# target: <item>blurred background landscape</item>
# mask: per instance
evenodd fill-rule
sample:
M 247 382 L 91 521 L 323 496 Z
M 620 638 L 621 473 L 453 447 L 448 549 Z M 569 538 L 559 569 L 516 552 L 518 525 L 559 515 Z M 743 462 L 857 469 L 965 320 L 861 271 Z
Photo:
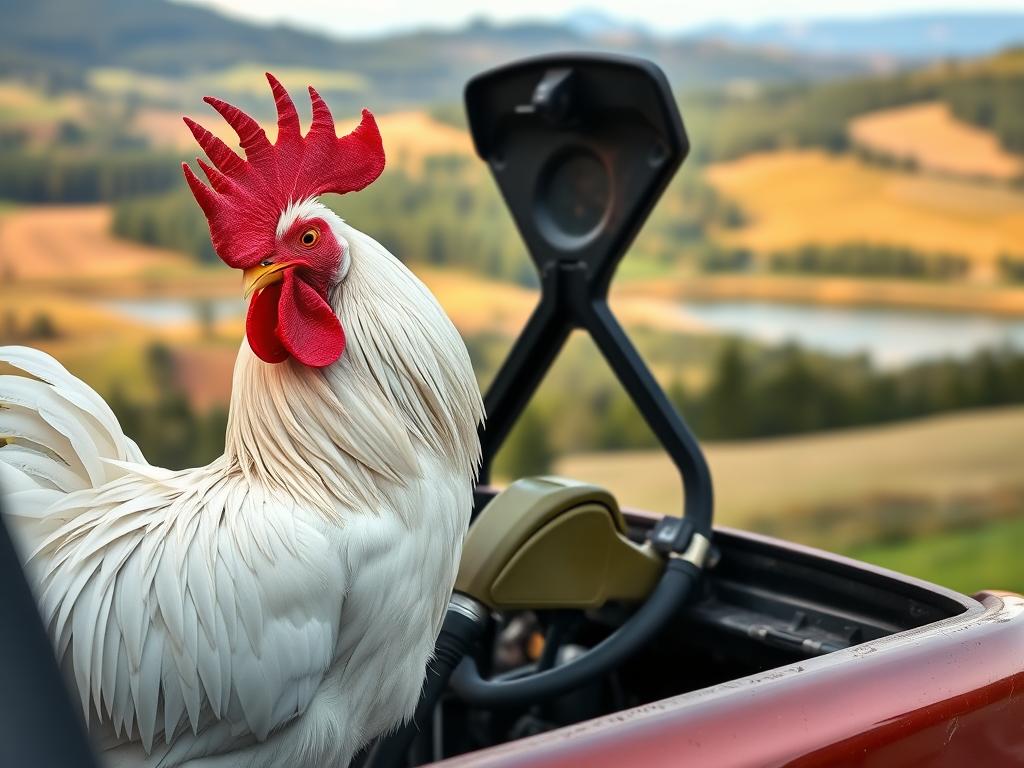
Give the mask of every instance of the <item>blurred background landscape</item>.
M 722 22 L 676 32 L 677 19 L 656 27 L 603 11 L 573 10 L 540 21 L 471 19 L 458 25 L 345 36 L 308 31 L 317 26 L 254 22 L 200 5 L 151 0 L 0 0 L 0 343 L 30 344 L 50 352 L 102 394 L 154 464 L 176 467 L 202 464 L 221 452 L 232 366 L 244 328 L 238 276 L 213 255 L 205 221 L 183 183 L 179 163 L 198 151 L 180 116 L 189 113 L 231 144 L 233 137 L 200 97 L 215 93 L 271 124 L 273 106 L 262 72 L 270 67 L 294 93 L 312 82 L 330 102 L 341 131 L 365 105 L 377 113 L 390 165 L 367 191 L 328 201 L 351 223 L 381 241 L 425 279 L 463 333 L 485 387 L 536 299 L 536 278 L 485 166 L 473 155 L 460 104 L 464 80 L 481 70 L 521 56 L 557 50 L 608 50 L 648 56 L 665 69 L 675 90 L 694 150 L 622 265 L 613 290 L 613 306 L 675 403 L 707 446 L 716 482 L 717 521 L 835 550 L 970 592 L 985 587 L 1024 590 L 1024 63 L 1024 14 L 967 12 L 738 25 Z M 673 469 L 587 339 L 573 339 L 499 458 L 502 478 L 554 471 L 606 484 L 627 505 L 676 513 L 682 498 Z

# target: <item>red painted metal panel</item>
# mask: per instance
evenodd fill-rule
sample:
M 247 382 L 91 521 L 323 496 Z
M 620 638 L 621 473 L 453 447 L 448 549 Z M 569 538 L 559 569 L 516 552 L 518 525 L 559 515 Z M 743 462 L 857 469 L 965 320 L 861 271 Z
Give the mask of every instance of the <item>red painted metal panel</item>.
M 595 768 L 633 766 L 648 768 L 689 765 L 723 768 L 787 766 L 863 766 L 867 768 L 902 766 L 1024 766 L 1024 598 L 1006 593 L 982 593 L 977 611 L 796 664 L 444 762 L 450 768 L 587 766 Z

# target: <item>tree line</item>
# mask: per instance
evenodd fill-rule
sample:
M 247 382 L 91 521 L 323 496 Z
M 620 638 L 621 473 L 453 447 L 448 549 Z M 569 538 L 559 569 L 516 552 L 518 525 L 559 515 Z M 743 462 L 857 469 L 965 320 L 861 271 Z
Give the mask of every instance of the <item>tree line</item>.
M 1024 283 L 1024 255 L 1018 255 L 1005 253 L 1000 255 L 997 261 L 997 266 L 1000 276 L 1006 281 L 1012 283 Z
M 85 203 L 111 201 L 161 192 L 180 185 L 182 181 L 179 161 L 173 156 L 142 150 L 135 150 L 104 153 L 83 152 L 79 150 L 58 150 L 46 153 L 0 152 L 0 199 L 29 203 Z
M 705 387 L 688 388 L 680 375 L 667 379 L 666 390 L 670 399 L 701 440 L 748 440 L 886 423 L 956 410 L 1024 403 L 1024 350 L 1007 347 L 980 351 L 968 358 L 926 362 L 895 370 L 877 370 L 866 358 L 841 359 L 817 355 L 795 344 L 766 349 L 737 339 L 707 342 L 718 346 Z M 569 349 L 515 427 L 497 459 L 495 470 L 502 477 L 517 477 L 550 471 L 557 455 L 575 452 L 657 448 L 656 439 L 619 385 L 596 358 L 596 349 Z M 172 350 L 158 341 L 146 350 L 146 372 L 156 397 L 142 400 L 119 388 L 105 395 L 127 434 L 137 441 L 150 462 L 172 468 L 203 465 L 222 453 L 227 419 L 226 407 L 198 410 L 176 383 L 176 365 Z M 468 339 L 479 377 L 485 382 L 500 360 L 501 350 L 496 337 L 483 335 Z M 640 343 L 645 356 L 663 361 L 649 339 Z
M 984 74 L 967 79 L 954 79 L 944 89 L 944 97 L 957 117 L 990 130 L 994 133 L 1005 148 L 1013 152 L 1024 153 L 1024 74 L 1007 72 Z
M 970 270 L 970 257 L 952 252 L 923 253 L 908 247 L 851 242 L 833 246 L 810 244 L 786 251 L 777 251 L 767 257 L 769 271 L 820 274 L 849 275 L 935 280 L 962 280 Z
M 766 350 L 735 339 L 725 342 L 714 362 L 707 386 L 699 390 L 688 388 L 679 377 L 668 382 L 667 394 L 696 434 L 703 440 L 748 440 L 880 424 L 958 410 L 1024 403 L 1024 350 L 1009 347 L 980 351 L 968 358 L 926 362 L 895 370 L 877 370 L 866 358 L 843 361 L 816 355 L 794 344 Z M 625 394 L 608 377 L 591 376 L 598 383 L 582 388 L 550 387 L 541 391 L 511 434 L 496 464 L 496 472 L 509 477 L 547 472 L 559 454 L 582 451 L 645 449 L 657 447 L 657 441 Z M 573 432 L 566 424 L 587 425 Z
M 786 274 L 839 275 L 945 281 L 960 280 L 967 276 L 971 267 L 971 257 L 953 252 L 924 253 L 909 247 L 858 242 L 834 245 L 807 244 L 784 250 L 776 250 L 762 257 L 746 247 L 724 247 L 711 242 L 699 250 L 698 266 L 705 273 L 722 273 L 762 271 Z M 1017 281 L 1018 262 L 1011 257 L 1005 255 L 1000 261 L 1000 275 L 1008 281 Z
M 172 349 L 160 342 L 153 342 L 145 352 L 145 371 L 155 395 L 153 399 L 143 400 L 118 387 L 106 395 L 106 400 L 117 417 L 124 432 L 138 443 L 148 461 L 154 465 L 175 469 L 205 465 L 223 453 L 227 416 L 227 407 L 215 407 L 206 411 L 197 409 L 190 401 L 188 395 L 176 382 L 176 365 Z

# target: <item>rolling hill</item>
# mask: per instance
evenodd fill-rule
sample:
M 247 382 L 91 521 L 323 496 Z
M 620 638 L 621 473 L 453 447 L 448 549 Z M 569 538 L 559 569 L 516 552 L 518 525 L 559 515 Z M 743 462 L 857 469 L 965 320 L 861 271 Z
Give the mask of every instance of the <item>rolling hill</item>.
M 956 496 L 984 495 L 1011 488 L 1020 492 L 1019 447 L 1024 436 L 1024 408 L 1014 407 L 933 417 L 905 423 L 767 440 L 709 444 L 705 446 L 716 487 L 716 519 L 721 525 L 777 531 L 791 537 L 802 522 L 805 534 L 813 531 L 816 513 L 831 508 L 836 510 L 872 499 L 916 499 L 942 502 Z M 568 455 L 556 462 L 558 474 L 597 482 L 611 489 L 623 504 L 674 515 L 683 506 L 679 478 L 669 458 L 661 450 Z
M 1024 245 L 1024 194 L 1013 189 L 880 167 L 861 162 L 852 155 L 834 156 L 818 150 L 793 150 L 751 155 L 732 162 L 712 166 L 708 173 L 713 186 L 745 209 L 750 222 L 722 235 L 731 244 L 764 253 L 789 250 L 805 244 L 835 246 L 846 242 L 908 247 L 930 255 L 945 252 L 970 256 L 979 273 L 991 270 L 991 265 L 1003 254 L 1018 253 Z
M 1007 152 L 992 133 L 958 120 L 952 115 L 948 104 L 941 102 L 920 102 L 864 114 L 851 121 L 849 128 L 850 137 L 855 146 L 905 165 L 932 172 L 975 178 L 1011 181 L 1024 175 L 1024 158 Z
M 1024 590 L 1024 573 L 1018 552 L 1024 544 L 1024 520 L 1020 515 L 1024 489 L 1021 485 L 1018 456 L 1024 433 L 1024 410 L 1018 407 L 941 416 L 897 425 L 843 431 L 819 435 L 706 446 L 716 489 L 716 523 L 760 532 L 829 549 L 970 593 L 987 588 Z M 612 490 L 624 505 L 676 515 L 682 502 L 677 473 L 663 452 L 634 452 L 569 455 L 556 463 L 557 474 L 589 480 Z
M 202 7 L 157 0 L 95 0 L 85 4 L 74 0 L 0 0 L 0 76 L 14 74 L 37 78 L 44 72 L 53 85 L 83 85 L 90 69 L 111 68 L 177 78 L 191 73 L 224 70 L 246 63 L 280 67 L 306 67 L 347 72 L 357 77 L 379 105 L 459 100 L 464 81 L 474 73 L 511 59 L 558 50 L 601 50 L 644 55 L 659 61 L 678 89 L 733 81 L 786 82 L 820 79 L 870 70 L 869 61 L 851 57 L 825 57 L 761 50 L 713 41 L 658 37 L 638 29 L 629 35 L 606 35 L 567 23 L 524 23 L 496 25 L 481 21 L 453 31 L 427 30 L 372 39 L 339 39 L 283 26 L 263 26 L 229 18 Z

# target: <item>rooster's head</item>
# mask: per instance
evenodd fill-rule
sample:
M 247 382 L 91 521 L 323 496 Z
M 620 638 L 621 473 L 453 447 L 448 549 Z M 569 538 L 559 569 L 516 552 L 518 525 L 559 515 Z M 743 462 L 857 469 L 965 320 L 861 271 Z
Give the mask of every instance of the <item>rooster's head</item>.
M 205 99 L 237 133 L 245 156 L 244 160 L 218 138 L 188 117 L 183 118 L 211 162 L 196 159 L 210 183 L 207 187 L 185 163 L 183 169 L 190 188 L 208 220 L 213 246 L 220 258 L 231 267 L 243 270 L 243 289 L 246 297 L 252 296 L 245 325 L 250 347 L 264 362 L 277 363 L 291 357 L 308 366 L 323 367 L 337 361 L 345 347 L 345 334 L 328 298 L 331 290 L 348 272 L 351 253 L 335 215 L 315 201 L 318 195 L 330 192 L 341 194 L 364 188 L 381 174 L 385 162 L 380 134 L 371 112 L 363 110 L 361 123 L 350 133 L 338 139 L 331 113 L 321 97 L 311 86 L 312 124 L 303 137 L 294 103 L 279 81 L 267 73 L 279 116 L 276 142 L 271 143 L 260 124 L 239 109 L 214 97 Z

